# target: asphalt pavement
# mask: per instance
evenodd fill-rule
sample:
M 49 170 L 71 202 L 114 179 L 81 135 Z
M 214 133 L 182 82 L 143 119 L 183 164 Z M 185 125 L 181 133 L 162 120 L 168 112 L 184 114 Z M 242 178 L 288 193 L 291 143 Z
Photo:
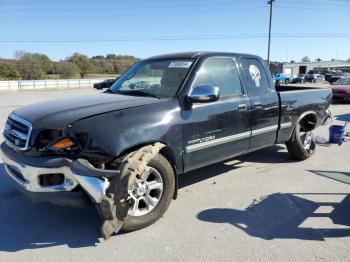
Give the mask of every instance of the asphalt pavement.
M 45 203 L 33 203 L 17 192 L 10 178 L 5 175 L 3 165 L 0 160 L 0 261 L 32 262 L 41 261 L 177 261 L 344 261 L 350 261 L 350 139 L 342 145 L 319 145 L 313 158 L 299 162 L 290 159 L 284 145 L 278 145 L 189 173 L 181 176 L 178 199 L 172 203 L 163 218 L 150 227 L 135 232 L 115 235 L 105 242 L 99 236 L 100 220 L 94 209 L 76 209 L 60 207 Z M 94 90 L 82 89 L 76 90 L 10 92 L 0 92 L 0 125 L 2 129 L 9 113 L 19 106 L 48 99 L 98 92 Z M 330 107 L 335 116 L 334 123 L 343 123 L 350 120 L 350 104 L 341 104 Z M 328 126 L 318 128 L 315 133 L 319 137 L 328 137 Z

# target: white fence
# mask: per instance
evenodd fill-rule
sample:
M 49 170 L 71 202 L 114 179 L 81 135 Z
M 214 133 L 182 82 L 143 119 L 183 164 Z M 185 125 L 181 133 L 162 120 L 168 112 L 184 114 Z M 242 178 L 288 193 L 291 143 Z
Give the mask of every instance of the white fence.
M 58 89 L 67 89 L 88 88 L 92 88 L 94 83 L 102 82 L 105 79 L 62 79 L 58 80 L 31 80 L 9 81 L 0 81 L 0 91 L 11 91 L 32 90 Z

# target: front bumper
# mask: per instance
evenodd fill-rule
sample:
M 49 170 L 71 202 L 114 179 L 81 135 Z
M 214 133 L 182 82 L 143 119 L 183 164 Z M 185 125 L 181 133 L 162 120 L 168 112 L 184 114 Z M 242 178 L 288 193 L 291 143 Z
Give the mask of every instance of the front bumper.
M 117 174 L 114 170 L 103 170 L 97 169 L 92 166 L 85 160 L 73 160 L 65 158 L 47 157 L 29 157 L 9 147 L 6 143 L 2 143 L 0 151 L 7 175 L 14 181 L 17 187 L 34 201 L 49 202 L 62 205 L 81 206 L 85 206 L 88 202 L 96 203 L 100 203 L 105 195 L 109 184 L 108 178 Z M 59 176 L 63 178 L 60 182 L 53 185 L 43 185 L 43 176 Z

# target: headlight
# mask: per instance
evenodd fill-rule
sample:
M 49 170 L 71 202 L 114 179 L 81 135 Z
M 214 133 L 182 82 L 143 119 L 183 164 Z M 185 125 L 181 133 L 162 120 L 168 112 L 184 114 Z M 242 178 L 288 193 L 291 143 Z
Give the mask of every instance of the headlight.
M 349 94 L 350 94 L 350 90 L 347 90 L 346 93 Z
M 48 149 L 52 150 L 56 150 L 69 149 L 74 146 L 76 145 L 74 141 L 67 137 L 62 137 L 54 141 L 48 145 Z

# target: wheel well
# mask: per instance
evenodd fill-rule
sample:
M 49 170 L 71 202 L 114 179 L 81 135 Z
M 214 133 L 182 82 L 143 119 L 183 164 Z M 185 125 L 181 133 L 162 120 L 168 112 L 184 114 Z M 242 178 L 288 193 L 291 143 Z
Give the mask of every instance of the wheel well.
M 168 146 L 167 145 L 161 149 L 159 153 L 163 155 L 169 162 L 172 166 L 175 172 L 176 168 L 176 156 L 172 149 Z M 123 151 L 119 156 L 124 156 L 145 146 L 153 144 L 155 142 L 150 142 L 148 143 L 140 144 L 129 148 Z
M 317 116 L 313 113 L 309 113 L 302 117 L 299 121 L 300 126 L 306 131 L 310 131 L 314 129 L 315 129 L 317 122 Z
M 176 165 L 176 156 L 172 149 L 168 146 L 166 144 L 166 146 L 162 148 L 159 152 L 160 154 L 166 158 L 169 162 L 173 170 L 175 178 L 175 189 L 173 199 L 176 199 L 177 197 L 178 181 L 178 177 Z M 124 156 L 140 148 L 154 143 L 155 142 L 149 142 L 151 143 L 146 143 L 137 145 L 129 148 L 125 150 L 121 153 L 119 157 L 122 156 Z

